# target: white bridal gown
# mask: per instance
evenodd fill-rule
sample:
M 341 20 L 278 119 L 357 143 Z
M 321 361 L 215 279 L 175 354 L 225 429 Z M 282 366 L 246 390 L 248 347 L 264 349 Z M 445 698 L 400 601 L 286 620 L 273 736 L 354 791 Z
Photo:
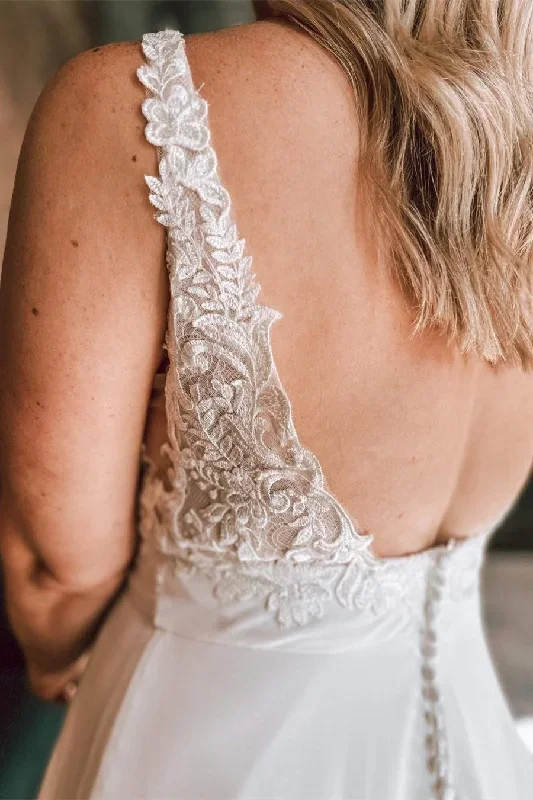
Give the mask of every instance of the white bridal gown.
M 143 37 L 144 63 L 137 72 L 149 95 L 143 106 L 147 139 L 159 149 L 160 175 L 146 179 L 159 221 L 168 229 L 168 263 L 171 294 L 166 345 L 170 364 L 165 385 L 169 443 L 158 463 L 144 451 L 139 513 L 140 551 L 131 579 L 100 632 L 87 672 L 72 704 L 40 791 L 41 800 L 73 798 L 223 800 L 533 800 L 533 760 L 517 732 L 489 657 L 480 615 L 479 572 L 490 531 L 473 539 L 402 558 L 377 558 L 368 535 L 361 532 L 328 489 L 318 461 L 297 439 L 290 407 L 272 359 L 268 329 L 281 314 L 257 302 L 258 285 L 231 214 L 230 197 L 221 182 L 208 128 L 207 104 L 193 84 L 182 33 L 165 31 Z

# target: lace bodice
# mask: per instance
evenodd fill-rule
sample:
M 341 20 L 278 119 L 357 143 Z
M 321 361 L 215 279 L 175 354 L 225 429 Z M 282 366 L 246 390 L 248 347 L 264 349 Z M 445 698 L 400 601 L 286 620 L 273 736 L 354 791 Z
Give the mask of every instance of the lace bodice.
M 372 537 L 354 521 L 329 489 L 318 459 L 297 437 L 289 400 L 275 368 L 269 330 L 282 314 L 260 302 L 260 289 L 244 239 L 239 235 L 227 190 L 222 184 L 208 124 L 208 105 L 194 85 L 181 32 L 170 30 L 144 36 L 142 46 L 146 62 L 137 72 L 149 95 L 143 103 L 147 140 L 158 149 L 160 175 L 146 177 L 157 219 L 166 229 L 170 301 L 165 345 L 169 364 L 164 387 L 168 440 L 161 448 L 163 467 L 143 452 L 144 470 L 139 499 L 141 546 L 136 585 L 153 584 L 155 625 L 183 636 L 244 646 L 333 652 L 358 646 L 377 620 L 385 620 L 380 636 L 395 628 L 419 637 L 420 689 L 425 707 L 427 767 L 435 800 L 455 798 L 448 762 L 447 747 L 436 668 L 437 618 L 444 627 L 456 619 L 456 602 L 466 602 L 462 609 L 477 607 L 480 565 L 490 530 L 474 539 L 399 558 L 379 559 L 372 550 Z M 386 624 L 393 608 L 397 619 L 391 627 Z
M 372 537 L 359 528 L 328 488 L 318 459 L 300 442 L 294 427 L 290 402 L 277 374 L 270 342 L 270 327 L 282 315 L 258 301 L 260 290 L 246 247 L 233 219 L 230 196 L 221 182 L 208 124 L 208 106 L 193 83 L 182 34 L 174 30 L 143 36 L 143 50 L 147 61 L 137 72 L 149 95 L 143 104 L 147 138 L 159 152 L 159 177 L 146 177 L 157 220 L 167 228 L 167 260 L 171 292 L 166 343 L 170 363 L 166 385 L 166 411 L 170 439 L 163 449 L 168 459 L 168 473 L 162 477 L 149 459 L 141 499 L 141 534 L 158 542 L 177 570 L 198 571 L 210 579 L 215 596 L 222 601 L 256 597 L 282 626 L 301 625 L 322 615 L 325 603 L 331 600 L 347 608 L 365 608 L 381 613 L 402 598 L 412 574 L 405 559 L 379 559 L 372 553 Z

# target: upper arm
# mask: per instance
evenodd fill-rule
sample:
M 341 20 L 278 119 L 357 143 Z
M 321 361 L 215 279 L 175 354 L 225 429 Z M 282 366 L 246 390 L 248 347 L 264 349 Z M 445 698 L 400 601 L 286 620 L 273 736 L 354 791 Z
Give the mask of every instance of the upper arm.
M 164 231 L 153 219 L 143 175 L 157 172 L 156 152 L 145 140 L 141 105 L 144 95 L 134 73 L 142 58 L 138 45 L 123 45 L 86 53 L 66 65 L 45 89 L 34 110 L 21 151 L 10 216 L 0 292 L 0 525 L 3 539 L 22 543 L 61 581 L 83 585 L 96 582 L 124 567 L 132 554 L 135 502 L 141 445 L 152 380 L 160 359 L 165 327 L 168 293 L 164 257 Z M 17 549 L 4 546 L 4 554 Z

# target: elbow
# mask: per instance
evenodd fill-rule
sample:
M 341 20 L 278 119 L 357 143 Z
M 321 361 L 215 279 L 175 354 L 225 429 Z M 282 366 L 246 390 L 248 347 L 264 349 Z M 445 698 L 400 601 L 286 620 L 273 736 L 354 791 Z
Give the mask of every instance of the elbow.
M 10 577 L 20 587 L 30 585 L 35 591 L 67 596 L 99 593 L 109 591 L 111 587 L 118 587 L 124 582 L 131 567 L 133 552 L 133 547 L 115 548 L 115 552 L 107 553 L 93 547 L 83 547 L 83 539 L 90 536 L 90 531 L 83 531 L 79 536 L 71 531 L 65 536 L 50 532 L 47 536 L 45 523 L 38 529 L 35 522 L 31 525 L 11 510 L 5 497 L 0 497 L 0 557 L 6 577 L 6 583 L 10 583 Z

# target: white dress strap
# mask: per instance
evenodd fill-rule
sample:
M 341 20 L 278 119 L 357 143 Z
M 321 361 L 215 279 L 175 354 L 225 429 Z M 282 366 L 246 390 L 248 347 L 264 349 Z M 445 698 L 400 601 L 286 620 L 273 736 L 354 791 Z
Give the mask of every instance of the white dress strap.
M 321 615 L 324 601 L 334 595 L 342 605 L 381 603 L 380 582 L 374 579 L 381 566 L 370 550 L 371 537 L 360 531 L 327 487 L 318 459 L 299 442 L 293 423 L 290 403 L 274 365 L 269 334 L 270 326 L 282 314 L 257 302 L 259 286 L 232 216 L 230 197 L 220 178 L 208 122 L 208 105 L 194 85 L 182 33 L 168 30 L 142 37 L 146 63 L 137 72 L 149 95 L 143 105 L 147 139 L 159 150 L 159 177 L 146 177 L 157 220 L 168 228 L 168 261 L 171 296 L 167 342 L 170 365 L 167 388 L 169 435 L 175 465 L 191 492 L 207 494 L 199 532 L 198 508 L 183 517 L 179 537 L 190 542 L 189 555 L 193 559 L 194 543 L 201 537 L 203 552 L 211 546 L 219 567 L 227 558 L 236 566 L 254 565 L 253 592 L 262 585 L 268 597 L 294 580 L 294 602 L 270 601 L 280 623 L 291 624 Z M 296 571 L 303 561 L 316 568 Z

